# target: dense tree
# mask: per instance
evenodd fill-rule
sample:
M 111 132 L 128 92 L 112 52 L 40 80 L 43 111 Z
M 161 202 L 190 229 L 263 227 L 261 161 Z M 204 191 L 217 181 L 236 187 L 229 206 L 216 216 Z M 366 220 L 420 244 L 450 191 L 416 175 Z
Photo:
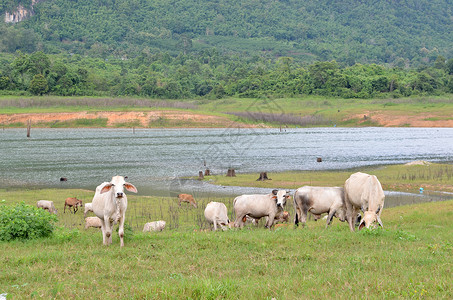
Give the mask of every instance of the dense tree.
M 42 74 L 38 74 L 34 76 L 30 84 L 30 86 L 29 88 L 32 93 L 36 95 L 40 95 L 45 94 L 48 90 L 48 84 L 46 79 Z
M 192 98 L 253 97 L 257 98 L 276 97 L 290 97 L 308 95 L 336 96 L 346 98 L 397 97 L 420 94 L 438 95 L 452 90 L 452 75 L 449 68 L 451 60 L 447 60 L 444 68 L 438 68 L 437 62 L 415 69 L 407 69 L 369 64 L 357 64 L 350 66 L 342 66 L 336 61 L 315 62 L 309 65 L 301 64 L 288 57 L 282 57 L 276 60 L 270 60 L 259 57 L 244 57 L 220 55 L 216 51 L 199 53 L 195 53 L 173 57 L 163 53 L 145 54 L 131 60 L 93 58 L 76 55 L 49 55 L 39 52 L 28 54 L 18 52 L 14 55 L 0 55 L 0 88 L 3 94 L 7 93 L 26 92 L 37 94 L 49 94 L 65 96 L 81 95 L 143 96 L 154 98 L 166 98 L 175 99 Z

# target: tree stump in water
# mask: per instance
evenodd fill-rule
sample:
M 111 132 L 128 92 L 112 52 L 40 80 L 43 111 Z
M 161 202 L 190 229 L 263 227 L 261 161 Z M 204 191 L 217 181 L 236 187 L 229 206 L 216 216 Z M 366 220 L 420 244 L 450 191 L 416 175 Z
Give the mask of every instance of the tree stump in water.
M 201 171 L 199 171 L 199 175 L 198 180 L 203 180 L 204 179 L 203 172 Z
M 211 174 L 209 169 L 206 169 L 204 175 L 205 176 L 210 176 Z
M 262 172 L 261 171 L 260 176 L 257 180 L 258 181 L 273 180 L 269 178 L 268 177 L 267 172 Z
M 235 172 L 235 170 L 230 168 L 229 170 L 228 168 L 227 175 L 225 176 L 230 177 L 236 177 Z
M 322 158 L 320 157 L 318 157 L 317 160 L 317 162 L 322 162 Z

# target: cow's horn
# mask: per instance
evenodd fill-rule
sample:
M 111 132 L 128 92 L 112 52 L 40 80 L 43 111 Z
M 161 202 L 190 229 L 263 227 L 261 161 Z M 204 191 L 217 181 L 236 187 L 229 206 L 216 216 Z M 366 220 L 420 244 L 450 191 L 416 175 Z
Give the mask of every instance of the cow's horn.
M 278 191 L 279 190 L 275 189 L 273 191 L 272 189 L 272 194 L 275 195 L 277 195 Z
M 378 222 L 378 223 L 383 229 L 383 225 L 381 220 L 379 216 L 377 214 L 376 218 Z

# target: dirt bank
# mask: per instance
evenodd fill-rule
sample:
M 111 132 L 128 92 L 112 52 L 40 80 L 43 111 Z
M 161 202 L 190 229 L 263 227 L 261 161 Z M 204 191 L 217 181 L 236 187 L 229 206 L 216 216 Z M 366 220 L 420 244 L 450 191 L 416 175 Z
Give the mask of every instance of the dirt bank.
M 354 119 L 359 120 L 359 124 L 361 123 L 368 122 L 368 124 L 374 124 L 378 126 L 389 127 L 453 127 L 453 118 L 450 116 L 441 116 L 428 113 L 421 113 L 414 115 L 405 115 L 394 113 L 396 112 L 389 113 L 377 111 L 373 112 L 368 111 L 363 114 L 353 116 L 346 119 Z
M 84 120 L 105 119 L 107 127 L 135 126 L 138 127 L 218 127 L 218 128 L 238 126 L 245 127 L 264 127 L 264 125 L 248 125 L 235 122 L 223 116 L 208 115 L 182 111 L 169 110 L 157 111 L 150 111 L 142 112 L 138 111 L 126 112 L 77 112 L 55 113 L 31 113 L 9 114 L 0 114 L 0 124 L 5 125 L 18 124 L 16 125 L 26 124 L 29 119 L 34 126 L 48 127 L 58 122 L 62 123 L 66 123 L 78 120 Z
M 83 126 L 90 127 L 90 125 L 74 125 L 72 122 L 79 120 L 90 120 L 101 119 L 105 120 L 103 127 L 182 127 L 216 128 L 233 127 L 268 127 L 263 124 L 248 124 L 235 122 L 224 116 L 212 115 L 176 110 L 160 110 L 156 111 L 102 112 L 86 112 L 34 113 L 0 114 L 0 126 L 10 126 L 13 124 L 17 127 L 25 126 L 28 120 L 31 120 L 33 126 L 44 127 L 50 127 L 56 123 L 68 127 L 73 127 Z M 398 127 L 453 127 L 453 118 L 449 116 L 440 116 L 427 113 L 412 115 L 404 115 L 377 111 L 373 112 L 367 111 L 359 115 L 356 114 L 346 118 L 344 121 L 355 120 L 358 126 L 363 123 L 369 126 Z M 352 125 L 349 121 L 348 126 Z M 95 127 L 101 125 L 92 125 Z

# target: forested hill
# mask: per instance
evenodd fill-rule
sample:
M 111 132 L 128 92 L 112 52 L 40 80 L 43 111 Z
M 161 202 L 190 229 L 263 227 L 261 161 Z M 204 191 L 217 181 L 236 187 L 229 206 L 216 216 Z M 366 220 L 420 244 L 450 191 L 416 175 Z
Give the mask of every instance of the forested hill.
M 222 53 L 272 57 L 289 56 L 300 62 L 328 61 L 335 60 L 346 65 L 357 63 L 386 63 L 399 66 L 415 66 L 435 60 L 439 55 L 449 58 L 453 57 L 453 6 L 451 0 L 319 0 L 313 1 L 287 0 L 79 0 L 44 0 L 33 5 L 33 16 L 21 22 L 14 24 L 0 22 L 0 51 L 5 52 L 30 52 L 42 50 L 46 53 L 67 52 L 105 58 L 109 56 L 131 58 L 144 51 L 149 52 L 162 51 L 174 55 L 215 48 Z M 3 0 L 0 6 L 0 13 L 12 12 L 19 3 L 28 8 L 32 4 L 32 0 Z

